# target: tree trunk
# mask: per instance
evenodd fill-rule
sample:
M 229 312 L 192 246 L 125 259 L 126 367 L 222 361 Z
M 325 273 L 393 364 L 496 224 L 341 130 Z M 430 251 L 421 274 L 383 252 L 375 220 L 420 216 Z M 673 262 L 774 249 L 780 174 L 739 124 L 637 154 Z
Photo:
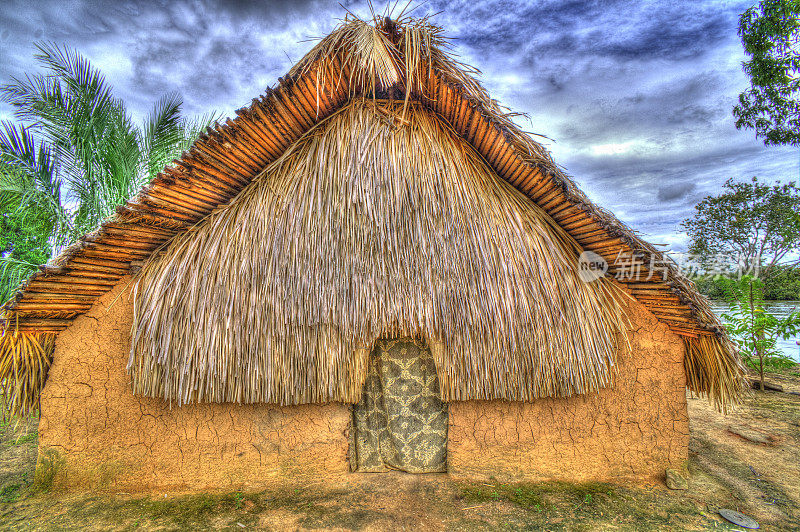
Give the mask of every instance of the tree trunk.
M 760 341 L 761 341 L 763 335 L 755 330 L 755 311 L 754 306 L 753 283 L 752 278 L 749 282 L 749 302 L 751 322 L 752 327 L 751 332 L 752 337 L 757 356 L 758 356 L 759 372 L 760 391 L 764 392 L 764 380 L 763 355 Z

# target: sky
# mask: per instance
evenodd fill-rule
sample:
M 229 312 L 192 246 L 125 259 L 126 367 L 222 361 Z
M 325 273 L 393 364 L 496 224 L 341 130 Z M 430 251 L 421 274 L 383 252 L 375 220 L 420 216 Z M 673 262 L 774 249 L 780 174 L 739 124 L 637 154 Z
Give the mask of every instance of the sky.
M 800 151 L 785 147 L 765 147 L 750 130 L 736 130 L 730 109 L 748 82 L 740 67 L 745 58 L 736 32 L 738 15 L 756 1 L 575 1 L 567 0 L 522 2 L 433 0 L 412 5 L 415 15 L 436 14 L 432 21 L 444 28 L 461 60 L 482 70 L 481 80 L 492 96 L 513 111 L 527 114 L 516 121 L 526 130 L 540 135 L 555 159 L 596 203 L 610 210 L 649 241 L 679 252 L 687 243 L 679 224 L 703 197 L 719 193 L 726 179 L 743 180 L 756 176 L 768 181 L 797 179 Z M 34 42 L 49 41 L 77 49 L 99 68 L 137 121 L 141 121 L 158 99 L 171 92 L 181 93 L 185 115 L 194 116 L 215 112 L 227 117 L 271 86 L 349 11 L 368 18 L 369 6 L 362 2 L 307 0 L 295 2 L 230 0 L 222 2 L 41 0 L 37 2 L 6 0 L 0 14 L 0 83 L 37 71 Z M 0 102 L 0 120 L 14 119 L 9 105 Z M 381 12 L 386 4 L 374 3 Z

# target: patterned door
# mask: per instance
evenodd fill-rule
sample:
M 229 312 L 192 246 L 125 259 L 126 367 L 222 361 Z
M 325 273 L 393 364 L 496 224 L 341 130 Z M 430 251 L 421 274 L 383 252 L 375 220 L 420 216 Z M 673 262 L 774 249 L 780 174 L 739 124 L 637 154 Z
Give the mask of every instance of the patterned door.
M 448 418 L 447 404 L 441 401 L 435 366 L 430 349 L 412 339 L 379 340 L 370 356 L 368 373 L 360 402 L 354 406 L 352 424 L 351 469 L 361 472 L 378 472 L 393 469 L 414 473 L 445 472 Z

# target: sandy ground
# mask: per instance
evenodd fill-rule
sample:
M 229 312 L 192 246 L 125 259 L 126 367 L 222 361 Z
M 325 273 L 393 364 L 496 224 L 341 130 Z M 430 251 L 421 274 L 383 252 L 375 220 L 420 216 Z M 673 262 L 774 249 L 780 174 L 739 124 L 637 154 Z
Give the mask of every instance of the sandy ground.
M 120 494 L 58 494 L 36 489 L 33 479 L 36 450 L 36 423 L 3 426 L 0 441 L 0 527 L 4 530 L 154 530 L 223 529 L 428 530 L 535 529 L 558 530 L 738 530 L 715 513 L 721 507 L 736 509 L 757 519 L 764 530 L 800 530 L 800 396 L 787 393 L 755 391 L 737 410 L 724 416 L 714 410 L 702 399 L 689 398 L 691 434 L 689 471 L 692 477 L 688 491 L 671 491 L 662 485 L 640 486 L 601 484 L 515 484 L 455 482 L 444 475 L 373 474 L 359 476 L 344 486 L 301 485 L 257 493 L 170 494 L 145 497 Z M 770 381 L 781 383 L 786 391 L 800 392 L 800 366 L 782 375 L 770 375 Z

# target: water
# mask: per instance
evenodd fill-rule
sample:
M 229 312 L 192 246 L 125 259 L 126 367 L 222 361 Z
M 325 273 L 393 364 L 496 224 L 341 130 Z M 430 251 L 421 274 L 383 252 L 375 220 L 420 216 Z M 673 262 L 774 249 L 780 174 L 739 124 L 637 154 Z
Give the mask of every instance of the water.
M 780 318 L 784 318 L 792 311 L 800 308 L 800 301 L 766 301 L 763 306 L 765 310 Z M 796 343 L 800 338 L 799 336 L 785 340 L 777 340 L 777 346 L 783 354 L 797 361 L 800 361 L 800 347 Z M 722 319 L 721 315 L 729 310 L 726 301 L 710 300 L 710 306 L 715 314 Z

